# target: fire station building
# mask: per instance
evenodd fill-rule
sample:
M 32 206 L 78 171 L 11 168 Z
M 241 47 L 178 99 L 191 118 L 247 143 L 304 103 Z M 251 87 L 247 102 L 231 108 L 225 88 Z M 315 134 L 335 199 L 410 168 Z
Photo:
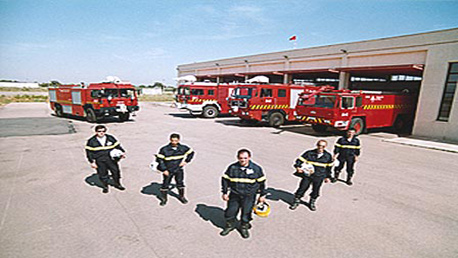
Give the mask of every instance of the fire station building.
M 318 85 L 332 85 L 339 89 L 394 91 L 407 90 L 418 97 L 415 119 L 412 134 L 416 136 L 448 141 L 458 142 L 458 95 L 457 91 L 458 77 L 458 28 L 417 34 L 348 43 L 245 56 L 179 65 L 177 68 L 179 77 L 189 75 L 194 75 L 201 81 L 209 80 L 215 82 L 242 82 L 255 76 L 262 75 L 269 77 L 271 83 L 314 83 Z

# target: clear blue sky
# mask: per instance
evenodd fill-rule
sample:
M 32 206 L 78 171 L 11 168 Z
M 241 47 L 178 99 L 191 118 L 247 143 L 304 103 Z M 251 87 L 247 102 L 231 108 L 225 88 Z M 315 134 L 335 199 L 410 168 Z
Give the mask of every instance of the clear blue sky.
M 64 83 L 81 82 L 99 82 L 109 75 L 114 75 L 137 84 L 151 84 L 155 81 L 173 84 L 177 65 L 181 64 L 292 49 L 292 45 L 287 39 L 292 35 L 297 35 L 297 48 L 309 47 L 411 34 L 458 27 L 458 1 L 372 1 L 312 1 L 300 0 L 256 1 L 213 1 L 145 0 L 139 1 L 99 0 L 0 0 L 0 79 L 46 82 L 54 79 Z

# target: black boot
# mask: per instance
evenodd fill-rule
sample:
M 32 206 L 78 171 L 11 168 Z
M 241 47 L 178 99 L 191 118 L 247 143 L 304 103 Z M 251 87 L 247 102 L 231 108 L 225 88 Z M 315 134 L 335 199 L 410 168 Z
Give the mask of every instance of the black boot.
M 161 196 L 160 201 L 161 199 L 160 206 L 165 206 L 167 202 L 167 196 L 168 198 L 167 194 L 168 196 L 167 190 L 163 191 L 165 190 L 161 190 Z
M 222 236 L 225 236 L 229 234 L 234 228 L 235 230 L 235 221 L 233 220 L 229 221 L 227 221 L 225 227 L 221 233 L 220 231 L 220 235 Z
M 354 184 L 353 183 L 351 179 L 352 179 L 352 176 L 348 176 L 346 182 L 346 184 L 350 186 Z
M 250 224 L 248 223 L 242 223 L 241 226 L 241 233 L 242 237 L 246 239 L 249 238 L 250 234 L 249 236 L 249 231 L 248 231 L 250 227 Z
M 315 211 L 316 211 L 316 206 L 315 205 L 316 199 L 311 198 L 310 201 L 310 210 Z
M 107 193 L 109 192 L 108 183 L 104 181 L 101 181 L 102 185 L 102 191 L 103 193 Z
M 121 185 L 120 180 L 118 179 L 113 181 L 115 181 L 114 187 L 121 191 L 124 191 L 125 189 L 125 187 Z
M 335 177 L 333 178 L 331 178 L 331 182 L 334 183 L 338 181 L 338 179 L 340 172 L 335 172 Z
M 188 202 L 189 201 L 185 198 L 184 194 L 185 190 L 186 189 L 182 188 L 177 189 L 179 190 L 179 199 L 183 204 L 187 204 Z
M 300 198 L 296 197 L 295 198 L 293 204 L 288 207 L 292 210 L 294 210 L 299 206 L 300 202 Z

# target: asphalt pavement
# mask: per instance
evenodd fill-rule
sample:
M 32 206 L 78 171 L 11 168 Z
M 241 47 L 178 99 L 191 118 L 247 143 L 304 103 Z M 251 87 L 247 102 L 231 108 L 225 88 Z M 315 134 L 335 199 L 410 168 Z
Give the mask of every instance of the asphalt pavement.
M 313 148 L 318 139 L 325 139 L 330 143 L 329 152 L 338 137 L 334 132 L 316 134 L 307 126 L 291 124 L 278 129 L 252 124 L 242 124 L 237 118 L 225 117 L 214 119 L 195 118 L 172 107 L 150 103 L 142 103 L 140 112 L 128 122 L 106 121 L 109 133 L 115 135 L 127 151 L 127 158 L 121 162 L 122 181 L 128 190 L 122 192 L 110 187 L 109 194 L 103 194 L 96 176 L 85 158 L 84 143 L 93 133 L 94 125 L 79 119 L 53 117 L 46 103 L 13 103 L 0 108 L 0 127 L 8 119 L 19 119 L 23 122 L 34 118 L 32 124 L 72 125 L 73 131 L 56 134 L 60 126 L 51 126 L 41 135 L 19 135 L 24 129 L 0 138 L 0 257 L 270 257 L 458 257 L 458 251 L 458 199 L 457 153 L 392 143 L 385 140 L 397 137 L 378 133 L 362 135 L 362 156 L 356 166 L 354 185 L 350 187 L 341 181 L 324 185 L 317 203 L 317 212 L 310 211 L 306 204 L 310 190 L 305 195 L 303 204 L 294 211 L 288 209 L 299 182 L 292 174 L 294 161 L 304 150 Z M 228 165 L 235 161 L 236 150 L 246 147 L 253 151 L 253 161 L 264 167 L 272 212 L 268 218 L 254 217 L 250 239 L 243 239 L 236 230 L 225 237 L 218 235 L 224 224 L 223 213 L 226 205 L 221 199 L 220 187 L 221 176 Z M 161 176 L 148 168 L 153 156 L 174 131 L 182 134 L 182 143 L 192 146 L 196 153 L 195 159 L 186 167 L 185 181 L 189 204 L 183 205 L 173 195 L 165 207 L 160 207 L 158 197 Z

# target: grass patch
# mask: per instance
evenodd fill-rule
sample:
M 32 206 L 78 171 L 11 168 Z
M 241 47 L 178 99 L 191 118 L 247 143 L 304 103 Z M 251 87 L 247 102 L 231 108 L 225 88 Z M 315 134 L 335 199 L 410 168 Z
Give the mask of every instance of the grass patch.
M 14 102 L 45 102 L 48 100 L 48 96 L 32 95 L 14 95 L 8 96 L 4 95 L 0 95 L 0 105 L 3 105 L 8 104 Z
M 7 92 L 46 92 L 49 90 L 46 88 L 30 88 L 24 87 L 26 88 L 7 87 L 0 87 L 0 91 Z
M 162 94 L 160 95 L 142 95 L 139 97 L 139 101 L 144 102 L 170 102 L 174 101 L 175 94 Z

